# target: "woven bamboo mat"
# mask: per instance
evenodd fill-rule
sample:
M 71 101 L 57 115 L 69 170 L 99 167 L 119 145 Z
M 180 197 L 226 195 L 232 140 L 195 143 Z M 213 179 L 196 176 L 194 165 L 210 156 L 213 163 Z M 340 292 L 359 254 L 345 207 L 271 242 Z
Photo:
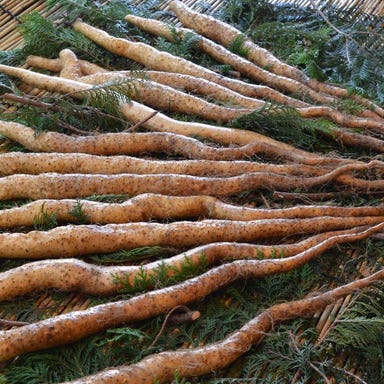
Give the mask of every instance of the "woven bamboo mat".
M 60 19 L 60 6 L 50 10 L 47 10 L 44 0 L 0 0 L 0 50 L 9 50 L 22 46 L 22 38 L 17 28 L 21 16 L 32 11 L 38 11 L 43 15 L 53 18 Z M 35 303 L 36 308 L 50 316 L 56 315 L 73 311 L 87 309 L 92 302 L 82 294 L 68 294 L 64 300 L 60 301 L 55 296 L 48 293 L 43 293 Z M 317 322 L 316 327 L 319 333 L 319 342 L 321 342 L 332 327 L 334 323 L 343 313 L 351 301 L 353 296 L 351 294 L 333 305 L 328 306 L 325 310 L 315 315 Z M 384 15 L 384 0 L 333 0 L 332 3 L 344 8 L 353 7 L 362 7 L 368 13 L 375 15 Z M 357 267 L 357 272 L 352 278 L 367 276 L 371 272 L 363 261 Z M 217 10 L 222 4 L 224 0 L 207 0 L 204 2 L 210 4 L 212 10 Z M 342 357 L 338 362 L 338 366 L 348 369 L 348 357 Z M 0 318 L 12 320 L 15 320 L 15 316 L 10 313 L 1 313 L 0 309 Z M 293 3 L 303 6 L 307 6 L 311 4 L 310 0 L 298 0 Z M 361 259 L 361 255 L 355 251 L 351 251 L 349 256 L 354 259 Z M 289 3 L 289 0 L 270 0 L 274 4 Z M 187 5 L 195 7 L 196 0 L 184 0 Z M 43 92 L 30 89 L 29 93 L 37 95 Z M 315 3 L 324 5 L 324 1 L 316 0 Z M 358 372 L 350 371 L 354 374 L 358 375 Z M 334 383 L 333 379 L 329 378 L 330 382 Z

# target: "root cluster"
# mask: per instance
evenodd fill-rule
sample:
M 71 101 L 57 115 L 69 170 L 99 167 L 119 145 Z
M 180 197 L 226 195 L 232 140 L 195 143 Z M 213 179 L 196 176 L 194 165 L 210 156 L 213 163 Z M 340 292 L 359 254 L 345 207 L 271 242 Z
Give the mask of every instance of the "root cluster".
M 301 119 L 326 119 L 334 124 L 325 135 L 346 146 L 369 149 L 376 153 L 383 153 L 384 111 L 380 106 L 362 97 L 350 96 L 345 89 L 312 80 L 299 69 L 291 67 L 251 41 L 245 39 L 246 57 L 241 57 L 226 49 L 241 32 L 229 25 L 194 11 L 180 1 L 172 0 L 168 6 L 186 28 L 172 30 L 162 22 L 128 15 L 126 21 L 172 42 L 176 35 L 181 39 L 193 30 L 198 38 L 198 48 L 240 73 L 247 81 L 227 77 L 185 59 L 158 50 L 148 44 L 115 37 L 80 20 L 74 21 L 73 29 L 112 53 L 138 62 L 146 68 L 143 75 L 131 70 L 111 71 L 78 57 L 69 49 L 63 49 L 55 60 L 31 55 L 26 62 L 30 66 L 50 71 L 50 75 L 23 68 L 0 65 L 0 72 L 19 79 L 28 86 L 73 98 L 74 102 L 87 100 L 93 92 L 116 98 L 119 118 L 134 126 L 118 133 L 66 134 L 52 131 L 36 132 L 34 128 L 14 121 L 0 120 L 0 134 L 24 147 L 27 152 L 7 151 L 0 154 L 0 203 L 11 202 L 0 209 L 0 258 L 27 260 L 21 266 L 0 272 L 0 301 L 9 301 L 34 292 L 51 289 L 113 298 L 144 275 L 149 281 L 161 271 L 163 279 L 181 275 L 186 262 L 197 268 L 204 264 L 207 270 L 198 275 L 160 289 L 149 282 L 147 291 L 127 299 L 108 303 L 0 331 L 0 362 L 8 362 L 22 354 L 68 344 L 111 328 L 142 321 L 203 298 L 240 279 L 257 278 L 290 271 L 320 257 L 333 246 L 368 239 L 384 230 L 384 204 L 342 206 L 335 203 L 281 207 L 268 195 L 277 191 L 351 194 L 364 198 L 384 192 L 384 163 L 378 159 L 354 159 L 338 154 L 328 155 L 300 149 L 253 131 L 228 127 L 226 123 L 264 108 L 271 102 L 281 103 L 294 110 Z M 255 344 L 279 322 L 312 316 L 339 299 L 382 279 L 384 271 L 380 271 L 365 278 L 314 296 L 265 308 L 252 320 L 223 340 L 193 349 L 181 349 L 152 355 L 135 364 L 127 365 L 76 380 L 71 383 L 171 383 L 176 370 L 183 377 L 203 375 L 228 366 Z M 170 246 L 178 250 L 175 256 L 142 263 L 107 266 L 97 265 L 85 259 L 97 253 L 101 258 L 113 252 L 156 246 Z M 359 115 L 352 115 L 333 109 L 337 99 L 351 97 L 362 107 Z M 7 101 L 55 109 L 53 105 L 29 96 L 8 95 Z M 171 117 L 171 113 L 187 114 L 192 121 L 184 121 Z M 124 201 L 120 202 L 91 201 L 117 196 Z M 127 101 L 121 85 L 134 90 Z M 248 196 L 261 198 L 265 206 L 251 200 Z M 106 89 L 111 83 L 120 87 L 110 92 Z M 50 220 L 54 228 L 40 228 Z M 196 122 L 196 115 L 207 123 Z

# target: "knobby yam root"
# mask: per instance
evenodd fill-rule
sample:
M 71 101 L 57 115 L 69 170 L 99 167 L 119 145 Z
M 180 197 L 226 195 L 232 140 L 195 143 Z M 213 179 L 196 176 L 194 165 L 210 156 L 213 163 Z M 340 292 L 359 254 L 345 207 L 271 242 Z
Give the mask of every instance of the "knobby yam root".
M 173 174 L 147 174 L 143 175 L 133 174 L 106 175 L 100 174 L 68 174 L 46 173 L 35 175 L 16 174 L 0 178 L 0 200 L 5 200 L 25 198 L 37 199 L 46 198 L 77 198 L 90 196 L 96 194 L 125 194 L 133 196 L 145 193 L 156 193 L 176 196 L 199 195 L 206 195 L 218 197 L 231 196 L 241 192 L 260 189 L 275 189 L 284 190 L 301 189 L 305 190 L 334 181 L 344 184 L 342 174 L 358 170 L 365 170 L 375 168 L 383 168 L 383 163 L 375 161 L 366 164 L 362 163 L 344 165 L 318 176 L 308 177 L 303 177 L 266 172 L 256 172 L 227 177 L 210 177 Z M 349 177 L 347 181 L 348 186 L 360 191 L 384 190 L 384 180 L 366 180 Z
M 52 229 L 48 231 L 33 231 L 26 233 L 0 233 L 0 258 L 24 258 L 31 259 L 76 257 L 80 255 L 113 252 L 121 250 L 155 245 L 166 246 L 185 247 L 196 246 L 218 241 L 233 242 L 254 242 L 260 239 L 273 238 L 280 238 L 305 233 L 310 234 L 352 228 L 358 226 L 382 224 L 383 216 L 333 217 L 326 217 L 299 219 L 279 219 L 244 221 L 218 220 L 204 220 L 193 222 L 182 221 L 168 224 L 152 223 L 109 224 L 100 226 L 94 225 L 69 225 Z
M 254 109 L 260 107 L 260 100 L 245 96 L 228 88 L 202 78 L 185 74 L 169 72 L 145 70 L 143 75 L 155 82 L 169 86 L 174 88 L 192 92 L 198 94 L 212 97 L 217 100 Z M 294 107 L 307 107 L 309 104 L 300 100 L 295 99 L 270 88 L 263 86 L 259 86 L 259 94 L 255 96 L 260 99 L 273 101 L 282 104 Z M 115 71 L 111 72 L 106 69 L 99 67 L 94 68 L 93 64 L 83 60 L 79 60 L 83 76 L 81 77 L 81 81 L 89 83 L 95 83 L 102 73 L 112 73 L 129 76 L 131 77 L 135 75 L 135 71 Z M 26 63 L 31 66 L 56 72 L 60 72 L 62 65 L 59 59 L 52 59 L 36 56 L 31 56 L 27 58 Z
M 74 213 L 79 206 L 83 215 L 82 219 L 89 223 L 107 224 L 159 220 L 169 218 L 175 219 L 198 218 L 203 218 L 243 221 L 270 219 L 293 219 L 326 216 L 340 217 L 353 216 L 384 216 L 384 206 L 348 207 L 326 206 L 296 206 L 291 208 L 271 209 L 252 208 L 225 203 L 211 196 L 189 196 L 179 197 L 154 194 L 143 194 L 121 203 L 105 203 L 82 200 L 61 199 L 57 200 L 39 200 L 17 207 L 0 210 L 0 228 L 11 228 L 19 226 L 32 226 L 37 218 L 43 212 L 48 215 L 53 215 L 58 222 L 70 222 L 75 223 L 79 220 Z
M 112 156 L 100 156 L 81 153 L 33 153 L 9 152 L 0 155 L 0 162 L 3 166 L 0 170 L 0 175 L 5 176 L 15 174 L 37 174 L 53 172 L 58 173 L 111 174 L 129 173 L 134 174 L 181 174 L 199 176 L 231 176 L 254 172 L 268 172 L 289 175 L 314 176 L 323 174 L 330 170 L 316 167 L 303 165 L 299 167 L 293 164 L 282 164 L 262 163 L 254 161 L 230 161 L 196 160 L 154 160 L 120 155 Z
M 221 85 L 246 96 L 251 97 L 260 97 L 262 94 L 260 86 L 229 78 L 212 71 L 185 59 L 165 52 L 159 51 L 151 46 L 143 43 L 135 42 L 120 38 L 116 38 L 101 30 L 81 21 L 76 21 L 73 25 L 74 29 L 107 50 L 117 55 L 131 59 L 143 65 L 148 69 L 186 74 L 203 78 Z M 333 101 L 333 98 L 328 98 L 329 103 Z M 271 90 L 274 95 L 276 91 Z
M 202 99 L 192 96 L 176 90 L 173 91 L 171 87 L 164 87 L 158 83 L 143 80 L 135 81 L 135 77 L 131 77 L 123 72 L 106 72 L 81 78 L 80 80 L 88 84 L 97 85 L 103 84 L 121 79 L 127 79 L 136 90 L 132 94 L 133 99 L 151 107 L 199 116 L 205 119 L 220 122 L 228 122 L 237 118 L 253 112 L 251 109 L 222 107 L 206 102 Z M 308 107 L 296 109 L 299 117 L 312 119 L 320 117 L 325 118 L 342 126 L 353 128 L 361 128 L 365 130 L 373 130 L 384 133 L 384 120 L 379 121 L 374 119 L 358 117 L 337 111 L 328 106 L 308 106 Z M 262 109 L 267 103 L 255 99 L 252 108 L 257 109 Z
M 306 74 L 297 68 L 288 65 L 277 58 L 270 52 L 248 39 L 244 39 L 244 49 L 246 50 L 248 59 L 259 66 L 281 76 L 291 78 L 319 92 L 326 93 L 334 96 L 346 98 L 351 97 L 369 110 L 374 111 L 379 117 L 384 117 L 384 109 L 370 101 L 357 95 L 349 95 L 348 90 L 310 79 Z M 174 12 L 183 25 L 194 30 L 200 34 L 218 42 L 225 47 L 229 46 L 235 38 L 244 37 L 242 33 L 234 27 L 210 16 L 196 12 L 180 1 L 176 0 L 172 0 L 169 5 L 169 9 Z
M 10 300 L 14 298 L 34 291 L 52 288 L 68 291 L 79 291 L 90 295 L 101 296 L 116 294 L 128 284 L 133 287 L 136 278 L 143 273 L 150 279 L 160 267 L 165 270 L 168 277 L 175 276 L 187 259 L 189 264 L 200 265 L 203 255 L 205 264 L 210 265 L 220 262 L 247 259 L 259 259 L 259 272 L 255 270 L 253 276 L 257 277 L 266 276 L 273 273 L 288 271 L 301 265 L 311 260 L 337 244 L 360 240 L 380 231 L 384 228 L 384 223 L 369 229 L 360 227 L 349 230 L 328 232 L 310 237 L 298 243 L 271 246 L 239 243 L 213 243 L 195 248 L 164 260 L 157 261 L 139 266 L 97 266 L 77 259 L 45 260 L 28 263 L 4 272 L 0 273 L 0 300 Z M 267 259 L 273 256 L 273 260 Z M 275 259 L 279 256 L 283 259 Z
M 87 309 L 57 316 L 18 328 L 0 332 L 0 361 L 7 361 L 21 354 L 65 344 L 76 341 L 109 328 L 115 327 L 123 323 L 138 321 L 152 317 L 171 309 L 176 306 L 196 301 L 239 279 L 244 279 L 260 275 L 260 263 L 264 260 L 238 260 L 212 269 L 196 277 L 173 286 L 148 292 L 142 295 L 136 296 L 128 300 L 104 304 Z M 284 266 L 284 259 L 274 259 L 269 261 L 265 260 L 268 264 L 265 270 L 269 273 L 279 273 L 287 269 L 287 265 Z M 383 277 L 384 271 L 362 280 L 371 283 Z M 362 287 L 364 283 L 355 282 L 354 289 Z M 301 265 L 303 260 L 294 259 L 293 264 Z M 376 231 L 374 226 L 370 231 Z
M 255 132 L 230 128 L 226 128 L 191 122 L 182 122 L 168 117 L 160 113 L 158 113 L 148 121 L 141 125 L 152 130 L 170 132 L 190 136 L 198 135 L 226 145 L 245 145 L 253 143 L 257 143 L 270 148 L 270 152 L 276 157 L 280 157 L 284 159 L 288 158 L 293 161 L 300 162 L 307 164 L 320 164 L 343 161 L 340 159 L 334 159 L 312 154 L 289 145 L 275 140 Z M 53 77 L 18 68 L 0 65 L 0 71 L 12 76 L 18 77 L 28 84 L 38 88 L 54 92 L 59 92 L 65 94 L 71 93 L 78 98 L 84 98 L 84 93 L 91 90 L 93 86 L 83 83 L 68 79 Z M 138 123 L 154 113 L 154 109 L 131 100 L 131 103 L 121 103 L 120 110 L 123 116 L 129 121 Z
M 163 352 L 149 356 L 134 364 L 121 366 L 106 370 L 96 374 L 65 383 L 69 384 L 102 384 L 107 382 L 111 384 L 134 384 L 139 383 L 150 384 L 154 382 L 163 383 L 171 382 L 174 378 L 174 372 L 178 372 L 179 377 L 189 377 L 209 374 L 228 366 L 250 349 L 252 345 L 256 344 L 261 341 L 268 332 L 272 330 L 275 325 L 281 322 L 301 317 L 307 318 L 323 310 L 329 305 L 336 303 L 338 300 L 365 288 L 384 278 L 384 271 L 380 271 L 367 277 L 336 288 L 313 297 L 274 305 L 262 312 L 249 322 L 223 340 L 197 348 Z
M 210 146 L 190 137 L 169 132 L 133 133 L 108 133 L 95 136 L 70 136 L 54 132 L 43 132 L 37 136 L 33 129 L 19 123 L 13 122 L 0 121 L 0 133 L 10 139 L 19 143 L 29 150 L 41 152 L 74 153 L 83 153 L 97 155 L 111 155 L 126 154 L 137 155 L 145 153 L 157 152 L 171 154 L 175 154 L 194 159 L 225 160 L 233 160 L 247 158 L 259 153 L 266 154 L 274 153 L 277 157 L 283 154 L 276 146 L 272 146 L 265 143 L 252 143 L 237 147 L 223 147 L 219 148 Z
M 263 65 L 258 66 L 244 58 L 233 53 L 222 46 L 202 36 L 198 36 L 197 44 L 198 48 L 212 57 L 219 62 L 230 65 L 233 68 L 254 81 L 263 83 L 275 89 L 305 97 L 309 97 L 316 102 L 320 103 L 329 104 L 335 102 L 335 98 L 329 96 L 318 92 L 296 79 L 284 76 L 263 69 Z M 175 27 L 160 21 L 141 17 L 133 15 L 126 15 L 125 20 L 152 34 L 163 37 L 170 41 L 175 42 L 175 34 L 182 39 L 188 34 L 194 33 L 188 29 Z M 258 96 L 266 99 L 270 99 L 268 92 L 271 88 L 266 87 L 265 94 Z M 298 103 L 287 104 L 299 107 Z

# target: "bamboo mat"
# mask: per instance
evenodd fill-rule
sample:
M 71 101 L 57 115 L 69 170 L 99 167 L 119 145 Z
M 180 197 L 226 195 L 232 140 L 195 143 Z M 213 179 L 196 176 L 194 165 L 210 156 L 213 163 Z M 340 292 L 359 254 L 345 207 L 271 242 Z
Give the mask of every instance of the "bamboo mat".
M 47 10 L 44 0 L 0 0 L 0 50 L 10 50 L 22 46 L 22 38 L 17 29 L 20 17 L 32 11 L 37 11 L 46 16 L 57 19 L 61 18 L 60 6 Z M 69 294 L 64 300 L 60 301 L 48 292 L 39 297 L 35 304 L 36 308 L 50 316 L 56 315 L 73 311 L 87 309 L 92 302 L 82 294 Z M 317 322 L 316 327 L 319 333 L 319 344 L 323 340 L 332 327 L 334 323 L 344 312 L 354 296 L 350 295 L 329 306 L 323 311 L 315 315 Z M 384 15 L 384 0 L 333 0 L 331 1 L 315 0 L 316 5 L 332 3 L 343 8 L 352 8 L 361 7 L 368 13 L 375 15 Z M 295 1 L 283 0 L 270 0 L 271 3 L 279 4 L 286 3 L 294 3 L 300 6 L 309 6 L 312 0 L 299 0 Z M 362 261 L 357 268 L 357 273 L 358 277 L 368 276 L 370 272 Z M 206 0 L 204 4 L 210 4 L 212 11 L 218 10 L 222 4 L 224 0 Z M 348 357 L 346 356 L 338 360 L 338 365 L 344 369 L 348 369 Z M 9 313 L 1 313 L 0 309 L 0 318 L 15 320 L 14 315 Z M 193 7 L 199 11 L 199 7 L 195 6 L 196 0 L 184 0 L 186 4 Z M 358 252 L 352 251 L 351 250 L 350 257 L 356 259 L 362 258 Z M 31 90 L 30 93 L 35 94 L 43 93 L 38 90 Z M 351 371 L 354 375 L 358 375 L 358 372 Z M 335 383 L 331 377 L 330 382 Z

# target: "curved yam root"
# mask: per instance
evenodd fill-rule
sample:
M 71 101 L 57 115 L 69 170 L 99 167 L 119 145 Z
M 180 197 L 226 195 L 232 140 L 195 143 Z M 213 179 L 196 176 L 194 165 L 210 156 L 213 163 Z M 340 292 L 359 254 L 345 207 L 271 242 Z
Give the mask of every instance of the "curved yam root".
M 186 74 L 146 70 L 144 75 L 153 81 L 167 86 L 192 92 L 202 95 L 210 96 L 217 100 L 223 101 L 232 104 L 236 104 L 245 108 L 255 109 L 260 107 L 260 100 L 245 96 L 226 87 L 200 77 L 193 76 Z M 307 107 L 309 104 L 285 95 L 271 88 L 263 86 L 254 89 L 260 91 L 253 97 L 270 100 L 275 102 L 293 107 Z M 93 84 L 101 82 L 97 79 L 101 77 L 102 73 L 112 73 L 119 74 L 131 77 L 135 76 L 135 73 L 131 71 L 118 71 L 110 72 L 87 61 L 79 60 L 81 70 L 84 75 L 80 81 Z M 52 59 L 36 56 L 29 56 L 26 61 L 28 65 L 39 68 L 49 70 L 53 72 L 61 72 L 62 66 L 59 59 Z
M 244 36 L 241 32 L 234 27 L 226 23 L 207 15 L 204 15 L 194 11 L 186 5 L 180 1 L 172 0 L 169 4 L 169 9 L 174 12 L 183 25 L 194 30 L 200 34 L 218 42 L 225 47 L 228 47 L 235 38 Z M 269 51 L 246 39 L 244 42 L 244 49 L 247 50 L 247 58 L 254 63 L 263 68 L 267 68 L 274 73 L 286 77 L 291 78 L 304 84 L 309 82 L 308 76 L 298 69 L 280 61 Z
M 111 52 L 120 56 L 128 58 L 137 62 L 149 69 L 186 74 L 193 76 L 200 77 L 221 85 L 246 96 L 253 97 L 262 97 L 263 91 L 266 87 L 262 87 L 226 77 L 180 57 L 172 55 L 166 52 L 159 51 L 147 44 L 129 41 L 121 38 L 116 38 L 99 29 L 77 20 L 73 25 L 74 29 L 100 46 Z M 278 95 L 278 91 L 270 89 L 270 94 Z
M 160 83 L 145 81 L 135 81 L 135 78 L 129 77 L 129 72 L 106 72 L 81 78 L 81 81 L 88 84 L 97 85 L 120 79 L 130 79 L 135 88 L 137 94 L 133 93 L 132 98 L 152 107 L 199 116 L 207 120 L 228 122 L 238 117 L 243 116 L 252 112 L 249 108 L 237 108 L 221 107 L 198 98 L 159 84 L 162 83 L 161 75 L 151 72 L 148 76 L 153 79 L 158 78 Z M 302 118 L 313 118 L 322 117 L 334 122 L 342 126 L 354 128 L 362 128 L 366 130 L 372 129 L 384 133 L 384 122 L 375 120 L 370 118 L 364 118 L 358 117 L 337 111 L 329 107 L 308 107 L 295 109 Z M 265 102 L 253 99 L 253 104 L 250 108 L 259 109 L 265 107 Z
M 46 198 L 73 198 L 90 196 L 94 194 L 121 194 L 136 195 L 144 193 L 157 193 L 178 196 L 196 195 L 223 196 L 231 196 L 241 192 L 259 189 L 276 189 L 283 190 L 302 189 L 306 190 L 332 181 L 347 172 L 369 169 L 376 167 L 383 168 L 382 162 L 373 161 L 366 164 L 350 164 L 342 166 L 320 176 L 308 177 L 300 177 L 288 175 L 284 175 L 268 172 L 257 172 L 222 178 L 218 177 L 205 177 L 170 174 L 139 175 L 133 174 L 105 175 L 93 174 L 89 175 L 81 174 L 58 174 L 52 173 L 36 175 L 17 174 L 0 178 L 0 200 L 5 200 L 25 198 L 37 199 Z M 356 190 L 384 190 L 384 180 L 368 180 L 348 178 L 348 184 Z
M 246 145 L 254 142 L 259 144 L 263 143 L 267 147 L 269 152 L 272 156 L 297 162 L 310 165 L 319 165 L 341 163 L 348 160 L 339 159 L 315 155 L 257 133 L 245 130 L 213 126 L 205 124 L 178 121 L 170 118 L 163 114 L 159 113 L 142 125 L 151 130 L 165 132 L 170 132 L 190 136 L 197 136 L 204 137 L 224 145 Z M 142 121 L 144 117 L 149 115 L 155 111 L 148 107 L 133 101 L 128 104 L 123 104 L 120 108 L 121 112 L 126 119 L 135 123 Z
M 342 160 L 338 159 L 326 158 L 314 155 L 308 152 L 297 149 L 287 144 L 272 139 L 266 136 L 257 133 L 244 130 L 226 128 L 197 123 L 185 122 L 174 120 L 158 112 L 156 115 L 142 125 L 152 130 L 176 133 L 188 136 L 201 136 L 225 145 L 245 145 L 254 143 L 268 148 L 271 153 L 282 158 L 289 158 L 294 161 L 317 165 L 326 163 L 341 162 Z M 20 68 L 16 68 L 0 64 L 0 72 L 19 78 L 28 85 L 52 92 L 57 92 L 65 94 L 72 93 L 79 98 L 84 98 L 83 92 L 91 90 L 92 86 L 87 84 L 69 79 L 48 76 Z M 120 110 L 122 114 L 126 119 L 135 123 L 141 122 L 149 116 L 152 116 L 155 111 L 153 109 L 133 101 L 120 105 Z M 0 121 L 0 127 L 5 124 Z
M 153 291 L 137 296 L 125 301 L 121 301 L 95 306 L 87 310 L 78 311 L 53 317 L 36 323 L 0 332 L 0 361 L 6 361 L 25 353 L 48 348 L 76 341 L 109 328 L 118 326 L 123 323 L 139 321 L 158 315 L 178 305 L 185 304 L 199 300 L 225 286 L 239 279 L 244 279 L 255 276 L 260 276 L 260 260 L 238 260 L 213 269 L 196 277 L 176 285 Z M 384 276 L 384 272 L 381 271 L 365 279 L 354 282 L 352 291 L 368 285 Z M 284 259 L 278 260 L 269 260 L 270 269 L 267 265 L 268 273 L 278 273 L 292 267 L 292 263 L 282 268 L 282 264 L 278 268 L 276 262 L 283 263 Z M 295 308 L 291 305 L 287 305 L 284 313 L 287 317 Z M 335 300 L 334 293 L 326 303 L 322 302 L 326 306 Z M 312 315 L 306 304 L 302 314 Z M 343 289 L 337 292 L 351 293 L 351 289 Z M 310 302 L 316 298 L 304 300 L 305 304 Z M 275 321 L 280 319 L 275 315 Z
M 235 54 L 225 48 L 200 35 L 197 44 L 199 48 L 219 62 L 230 65 L 235 70 L 255 81 L 263 83 L 269 86 L 287 93 L 294 93 L 305 97 L 309 97 L 316 102 L 330 104 L 336 100 L 329 96 L 317 92 L 300 82 L 288 77 L 280 76 L 263 69 L 242 57 Z M 152 19 L 148 19 L 133 15 L 126 15 L 125 20 L 152 34 L 164 37 L 168 40 L 174 41 L 175 37 L 174 32 L 182 39 L 188 33 L 194 33 L 187 29 L 174 27 L 160 21 Z M 270 99 L 268 92 L 271 88 L 265 87 L 265 94 L 260 97 Z M 287 105 L 294 106 L 299 106 L 299 101 Z M 276 99 L 271 100 L 278 101 Z M 304 103 L 300 105 L 302 107 Z
M 169 218 L 178 219 L 200 217 L 215 219 L 242 221 L 269 219 L 291 219 L 327 216 L 340 217 L 351 216 L 384 216 L 384 206 L 368 207 L 303 206 L 281 209 L 257 209 L 227 204 L 213 197 L 205 196 L 193 196 L 179 197 L 149 194 L 143 194 L 119 204 L 94 202 L 85 200 L 72 200 L 68 199 L 58 200 L 40 200 L 18 207 L 0 210 L 0 228 L 10 228 L 20 226 L 33 226 L 35 218 L 43 212 L 48 215 L 54 215 L 58 222 L 77 222 L 74 212 L 80 208 L 84 219 L 89 223 L 107 224 L 146 221 Z
M 301 317 L 306 318 L 324 310 L 328 306 L 347 296 L 365 288 L 384 278 L 384 271 L 380 271 L 367 277 L 339 287 L 316 296 L 295 301 L 277 304 L 265 310 L 252 320 L 223 340 L 205 346 L 192 349 L 183 349 L 151 355 L 134 364 L 115 367 L 90 376 L 78 379 L 65 384 L 103 384 L 107 382 L 111 384 L 134 384 L 138 383 L 149 384 L 154 382 L 161 383 L 167 383 L 173 381 L 175 371 L 181 377 L 199 376 L 212 373 L 228 366 L 250 349 L 252 345 L 259 343 L 274 326 L 281 322 Z
M 275 57 L 272 53 L 256 44 L 249 39 L 245 39 L 243 48 L 247 50 L 247 58 L 257 65 L 281 76 L 293 79 L 317 91 L 338 97 L 348 97 L 352 98 L 368 109 L 374 111 L 379 117 L 384 117 L 384 109 L 370 101 L 359 96 L 350 95 L 346 89 L 340 88 L 311 79 L 302 71 L 283 62 Z M 169 5 L 169 9 L 174 12 L 183 25 L 194 30 L 200 34 L 218 42 L 225 47 L 229 46 L 235 38 L 244 36 L 241 32 L 232 26 L 216 19 L 210 16 L 204 15 L 194 11 L 180 1 L 176 0 L 172 0 Z
M 34 130 L 19 123 L 0 121 L 0 134 L 1 134 L 19 143 L 29 150 L 47 152 L 70 153 L 74 152 L 98 155 L 137 154 L 154 152 L 158 152 L 181 155 L 187 158 L 217 160 L 232 160 L 250 157 L 257 153 L 268 154 L 273 152 L 275 148 L 263 143 L 257 143 L 245 145 L 241 147 L 223 148 L 217 148 L 206 145 L 195 139 L 181 135 L 165 132 L 139 133 L 110 133 L 89 137 L 75 137 L 53 132 L 45 132 L 37 136 Z M 276 157 L 280 154 L 276 147 Z
M 180 174 L 198 176 L 232 176 L 255 172 L 268 172 L 289 175 L 311 176 L 325 174 L 327 170 L 309 166 L 286 165 L 254 162 L 250 161 L 223 161 L 201 160 L 148 160 L 140 158 L 125 156 L 99 156 L 80 153 L 31 153 L 9 152 L 0 155 L 0 162 L 3 166 L 0 170 L 0 175 L 5 176 L 15 174 L 37 174 L 53 172 L 62 173 L 102 174 L 119 174 L 123 173 L 140 174 Z
M 212 220 L 204 220 L 197 222 L 178 222 L 169 224 L 147 223 L 111 224 L 102 226 L 90 225 L 70 225 L 63 227 L 58 227 L 49 231 L 33 231 L 26 233 L 0 233 L 0 258 L 65 258 L 88 254 L 113 252 L 123 249 L 129 249 L 154 245 L 184 247 L 195 246 L 219 241 L 232 242 L 251 242 L 263 238 L 276 238 L 305 233 L 317 233 L 328 231 L 352 228 L 358 226 L 375 225 L 383 222 L 384 216 L 357 217 L 326 217 L 303 219 L 281 219 L 246 221 Z
M 97 266 L 75 259 L 37 261 L 0 273 L 0 300 L 11 300 L 15 297 L 36 291 L 51 288 L 59 289 L 65 291 L 80 291 L 89 295 L 102 296 L 115 294 L 125 287 L 120 282 L 124 281 L 132 286 L 140 273 L 145 273 L 149 279 L 154 276 L 159 268 L 165 269 L 168 277 L 175 275 L 181 268 L 187 259 L 189 264 L 200 265 L 204 254 L 204 263 L 211 265 L 219 262 L 246 259 L 258 259 L 259 272 L 254 271 L 253 277 L 266 276 L 277 271 L 281 273 L 298 267 L 311 260 L 337 244 L 360 240 L 380 231 L 384 226 L 381 224 L 371 229 L 361 228 L 354 228 L 350 230 L 329 232 L 314 236 L 294 244 L 270 246 L 236 243 L 214 243 L 193 249 L 165 260 L 161 260 L 139 266 Z M 283 257 L 283 259 L 276 259 L 276 257 Z M 261 256 L 266 260 L 260 260 Z M 273 257 L 273 261 L 267 258 Z
M 157 112 L 156 116 L 141 125 L 152 130 L 176 133 L 189 136 L 197 135 L 227 145 L 237 144 L 238 145 L 244 145 L 255 143 L 263 146 L 263 150 L 267 151 L 266 146 L 273 156 L 298 162 L 317 165 L 327 163 L 342 162 L 342 160 L 317 156 L 305 151 L 297 149 L 287 144 L 272 139 L 258 133 L 244 130 L 226 128 L 197 123 L 185 122 L 175 120 Z M 92 86 L 84 83 L 62 78 L 52 77 L 23 69 L 0 65 L 0 71 L 9 75 L 17 77 L 26 83 L 34 87 L 54 92 L 66 93 L 72 93 L 79 98 L 84 98 L 83 92 L 91 90 Z M 155 111 L 153 109 L 133 101 L 120 105 L 120 110 L 122 114 L 126 119 L 135 123 L 141 122 L 149 116 L 152 116 Z
M 207 96 L 230 105 L 237 105 L 244 108 L 253 109 L 261 108 L 259 107 L 265 104 L 258 99 L 247 97 L 220 85 L 204 79 L 189 75 L 177 73 L 172 73 L 161 71 L 146 71 L 145 74 L 148 78 L 155 82 L 171 87 L 203 96 Z M 82 77 L 82 78 L 78 80 L 90 84 L 99 84 L 103 82 L 104 75 L 113 76 L 123 76 L 134 77 L 135 73 L 131 71 L 115 71 L 113 72 L 109 72 L 97 73 Z M 286 101 L 286 97 L 280 98 L 274 101 L 284 104 L 291 105 L 291 100 Z M 307 103 L 299 102 L 300 106 L 308 106 Z
M 102 73 L 87 79 L 81 79 L 82 82 L 93 85 L 101 85 L 111 81 L 121 80 L 127 82 L 128 90 L 132 99 L 154 108 L 169 111 L 198 116 L 204 119 L 219 122 L 228 122 L 244 115 L 251 113 L 253 109 L 238 107 L 226 107 L 214 104 L 198 97 L 185 93 L 171 87 L 145 79 L 139 79 L 136 77 L 129 77 L 109 72 L 110 73 Z M 265 104 L 264 102 L 255 100 L 255 108 L 262 108 Z

